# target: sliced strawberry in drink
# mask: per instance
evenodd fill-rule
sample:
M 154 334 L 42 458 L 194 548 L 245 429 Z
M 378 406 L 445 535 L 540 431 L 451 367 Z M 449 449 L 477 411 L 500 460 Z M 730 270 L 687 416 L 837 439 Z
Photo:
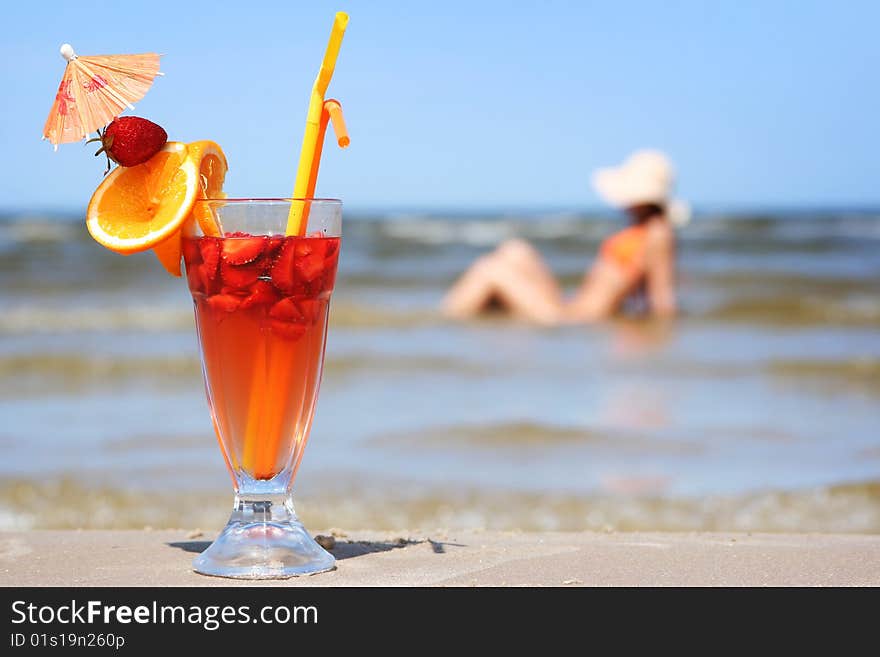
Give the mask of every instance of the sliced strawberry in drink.
M 296 303 L 292 298 L 286 297 L 274 304 L 269 313 L 270 317 L 277 320 L 289 322 L 304 322 L 305 318 Z
M 222 255 L 223 261 L 235 265 L 241 265 L 250 263 L 257 259 L 263 252 L 266 246 L 267 240 L 265 237 L 251 237 L 247 238 L 239 237 L 224 239 L 222 242 Z
M 186 269 L 188 285 L 191 291 L 203 293 L 205 292 L 205 281 L 206 277 L 202 271 L 203 264 L 196 262 L 186 261 Z
M 326 239 L 308 238 L 299 241 L 296 245 L 296 256 L 294 264 L 298 275 L 305 281 L 310 282 L 314 280 L 323 272 L 324 266 L 324 260 L 326 252 Z
M 267 242 L 265 248 L 266 257 L 271 257 L 277 253 L 285 242 L 285 237 L 281 235 L 272 235 L 267 237 Z
M 275 305 L 279 299 L 279 294 L 273 285 L 267 281 L 257 280 L 252 287 L 250 293 L 241 304 L 241 308 L 245 309 L 257 306 L 263 306 L 270 307 Z
M 315 255 L 298 259 L 295 264 L 297 272 L 305 282 L 313 282 L 324 270 L 324 260 L 319 256 Z
M 323 280 L 322 291 L 327 292 L 331 292 L 335 285 L 339 252 L 340 240 L 336 238 L 327 240 L 327 252 L 324 262 L 324 276 Z
M 259 266 L 238 266 L 232 265 L 224 261 L 221 266 L 221 279 L 224 287 L 240 290 L 248 288 L 256 282 L 262 273 L 262 268 Z
M 205 262 L 198 266 L 198 267 L 202 282 L 203 291 L 207 294 L 212 294 L 217 292 L 219 288 L 219 278 L 216 274 L 216 268 L 212 270 Z
M 322 286 L 321 292 L 332 292 L 335 284 L 337 269 L 336 257 L 325 259 L 324 268 L 324 277 L 322 281 L 323 285 Z
M 271 320 L 270 324 L 273 331 L 278 334 L 289 339 L 299 339 L 305 332 L 307 327 L 305 322 L 305 318 L 296 303 L 290 298 L 284 298 L 274 304 L 269 313 Z
M 273 332 L 285 338 L 292 340 L 297 340 L 303 336 L 307 329 L 306 325 L 299 323 L 293 323 L 281 320 L 274 319 L 270 321 L 270 325 Z
M 190 238 L 184 238 L 182 241 L 182 249 L 184 257 L 184 260 L 188 268 L 196 265 L 202 262 L 201 250 L 198 241 Z
M 296 282 L 294 269 L 295 253 L 295 247 L 294 240 L 290 239 L 285 239 L 283 244 L 271 270 L 271 275 L 272 281 L 279 290 L 285 294 L 293 294 L 296 288 Z
M 326 254 L 327 246 L 327 240 L 319 237 L 308 237 L 306 238 L 300 238 L 295 241 L 295 248 L 297 257 L 305 257 L 319 254 L 322 258 Z
M 314 324 L 324 306 L 322 299 L 301 299 L 296 301 L 296 304 L 306 323 L 310 324 Z
M 239 297 L 228 294 L 217 294 L 212 296 L 208 297 L 207 302 L 210 308 L 214 310 L 228 313 L 234 311 L 239 307 L 241 300 Z
M 204 267 L 205 274 L 212 279 L 216 277 L 217 272 L 220 259 L 220 244 L 217 239 L 210 237 L 202 237 L 199 241 L 199 246 Z
M 337 253 L 340 245 L 340 238 L 326 238 L 326 249 L 325 258 L 329 258 Z

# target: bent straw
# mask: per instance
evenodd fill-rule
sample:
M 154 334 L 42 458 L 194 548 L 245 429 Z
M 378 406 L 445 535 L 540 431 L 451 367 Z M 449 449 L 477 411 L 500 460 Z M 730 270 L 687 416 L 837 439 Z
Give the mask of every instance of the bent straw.
M 344 120 L 341 103 L 334 99 L 329 99 L 323 103 L 323 106 L 319 128 L 318 136 L 315 146 L 309 178 L 306 198 L 313 198 L 319 171 L 325 134 L 328 122 L 332 123 L 339 147 L 344 149 L 350 145 L 350 140 Z
M 324 103 L 324 108 L 327 112 L 337 138 L 337 142 L 341 149 L 350 146 L 350 140 L 345 122 L 341 104 L 336 99 L 330 99 Z
M 317 140 L 315 146 L 306 194 L 304 198 L 310 199 L 314 198 L 315 191 L 321 160 L 323 145 L 328 122 L 332 123 L 339 147 L 344 149 L 350 145 L 350 140 L 344 120 L 341 103 L 334 99 L 328 99 L 323 105 Z M 307 227 L 310 208 L 310 203 L 306 202 L 302 210 L 301 220 L 303 227 Z
M 319 71 L 312 89 L 304 134 L 293 194 L 294 199 L 306 198 L 315 154 L 324 102 L 324 96 L 333 74 L 340 47 L 350 17 L 343 12 L 338 12 L 335 16 L 327 48 Z M 301 235 L 305 229 L 303 218 L 304 202 L 295 200 L 291 205 L 286 231 L 286 235 Z

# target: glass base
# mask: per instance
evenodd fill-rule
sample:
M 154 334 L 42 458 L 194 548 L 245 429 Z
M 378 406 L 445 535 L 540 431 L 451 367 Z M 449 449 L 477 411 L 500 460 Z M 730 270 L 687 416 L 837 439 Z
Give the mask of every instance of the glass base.
M 238 496 L 235 501 L 235 507 L 228 523 L 216 540 L 193 561 L 193 570 L 199 573 L 214 576 L 245 579 L 272 579 L 319 573 L 335 569 L 335 558 L 314 541 L 296 517 L 290 497 L 275 499 L 248 499 Z

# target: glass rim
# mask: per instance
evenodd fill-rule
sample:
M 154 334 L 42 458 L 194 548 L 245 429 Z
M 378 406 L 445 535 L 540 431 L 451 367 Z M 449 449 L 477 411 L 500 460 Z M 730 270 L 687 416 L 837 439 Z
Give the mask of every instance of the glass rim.
M 304 198 L 284 197 L 258 198 L 234 197 L 236 198 L 200 198 L 195 200 L 196 203 L 201 203 L 220 202 L 232 204 L 289 204 L 293 202 L 305 202 L 330 205 L 342 205 L 342 200 L 333 198 L 309 197 Z

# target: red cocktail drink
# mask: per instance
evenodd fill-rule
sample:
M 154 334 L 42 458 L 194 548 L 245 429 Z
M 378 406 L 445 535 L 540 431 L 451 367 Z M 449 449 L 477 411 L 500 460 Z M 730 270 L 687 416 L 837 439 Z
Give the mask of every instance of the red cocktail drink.
M 202 353 L 206 388 L 217 435 L 232 476 L 267 481 L 288 470 L 293 477 L 305 446 L 320 383 L 330 296 L 334 285 L 340 241 L 339 237 L 253 236 L 236 233 L 220 237 L 184 238 L 184 248 L 187 276 L 195 305 L 196 322 Z

